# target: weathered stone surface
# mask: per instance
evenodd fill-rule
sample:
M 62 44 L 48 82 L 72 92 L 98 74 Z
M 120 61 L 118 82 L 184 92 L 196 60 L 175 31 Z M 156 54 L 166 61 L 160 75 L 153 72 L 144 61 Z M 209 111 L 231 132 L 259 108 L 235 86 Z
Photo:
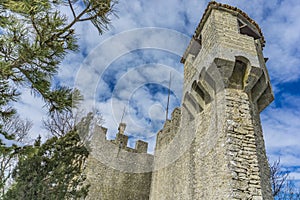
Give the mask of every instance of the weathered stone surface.
M 119 127 L 124 127 L 124 129 L 120 128 L 115 141 L 110 141 L 106 140 L 106 130 L 101 127 L 95 127 L 95 132 L 91 141 L 90 144 L 91 151 L 87 162 L 86 172 L 87 176 L 87 184 L 90 184 L 90 190 L 87 199 L 96 200 L 121 200 L 125 199 L 140 200 L 149 199 L 150 190 L 153 167 L 153 155 L 147 154 L 147 143 L 142 141 L 137 141 L 135 150 L 127 147 L 128 136 L 124 135 L 124 130 L 126 126 L 122 123 Z

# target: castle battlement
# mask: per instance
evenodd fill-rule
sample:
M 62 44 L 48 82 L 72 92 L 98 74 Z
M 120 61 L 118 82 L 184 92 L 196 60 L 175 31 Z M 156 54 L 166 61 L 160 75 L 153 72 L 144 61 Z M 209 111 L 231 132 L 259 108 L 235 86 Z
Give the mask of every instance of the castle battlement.
M 181 119 L 181 108 L 178 107 L 174 109 L 171 115 L 171 119 L 166 120 L 166 121 L 163 127 L 157 134 L 156 145 L 155 150 L 157 150 L 164 147 L 170 143 L 173 139 L 179 128 Z
M 137 140 L 135 146 L 135 148 L 132 148 L 128 147 L 128 142 L 129 136 L 125 135 L 126 124 L 124 123 L 120 123 L 118 129 L 119 132 L 116 134 L 116 138 L 113 140 L 107 140 L 107 142 L 110 142 L 116 146 L 114 147 L 133 153 L 147 153 L 148 147 L 148 143 L 144 141 L 140 140 Z M 94 134 L 99 134 L 106 138 L 106 136 L 108 129 L 102 126 L 96 126 L 95 129 Z
M 89 144 L 91 151 L 87 161 L 86 173 L 88 178 L 86 183 L 91 185 L 87 199 L 107 199 L 105 200 L 117 199 L 121 200 L 126 199 L 148 199 L 150 191 L 151 179 L 153 168 L 153 162 L 154 158 L 153 155 L 147 153 L 148 143 L 140 140 L 137 141 L 134 149 L 127 147 L 128 137 L 125 133 L 126 124 L 120 123 L 119 130 L 114 140 L 107 140 L 106 136 L 107 132 L 107 128 L 95 125 L 92 137 Z
M 119 148 L 123 149 L 129 152 L 136 153 L 147 153 L 148 147 L 148 143 L 144 141 L 140 140 L 137 140 L 134 149 L 127 146 L 129 137 L 123 133 L 119 131 L 116 136 L 116 139 L 111 141 L 113 143 L 119 146 Z

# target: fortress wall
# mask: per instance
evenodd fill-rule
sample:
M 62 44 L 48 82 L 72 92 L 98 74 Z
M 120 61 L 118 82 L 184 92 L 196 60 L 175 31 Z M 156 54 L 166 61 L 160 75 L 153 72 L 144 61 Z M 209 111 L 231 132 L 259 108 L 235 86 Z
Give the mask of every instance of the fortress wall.
M 151 182 L 151 172 L 145 173 L 130 173 L 122 172 L 116 169 L 111 168 L 105 165 L 98 160 L 94 158 L 89 158 L 87 172 L 88 184 L 91 184 L 89 191 L 88 199 L 93 200 L 126 200 L 124 199 L 133 200 L 144 200 L 149 199 L 150 188 Z
M 231 179 L 226 156 L 225 135 L 222 131 L 224 124 L 224 107 L 223 94 L 219 93 L 219 95 L 209 104 L 204 109 L 202 114 L 198 115 L 197 119 L 198 123 L 196 127 L 195 146 L 194 145 L 195 159 L 195 179 L 194 181 L 195 195 L 194 199 L 231 199 L 229 198 Z M 202 118 L 198 117 L 202 115 Z
M 137 149 L 132 149 L 126 146 L 126 142 L 123 146 L 118 145 L 123 141 L 127 141 L 126 137 L 128 136 L 121 134 L 117 137 L 115 141 L 110 141 L 106 140 L 105 131 L 102 127 L 97 127 L 91 141 L 90 147 L 92 150 L 88 158 L 86 170 L 87 178 L 87 184 L 90 184 L 89 193 L 87 199 L 94 200 L 144 200 L 149 199 L 150 190 L 152 173 L 153 155 L 147 154 L 145 150 L 146 143 L 141 141 L 137 141 Z
M 178 112 L 178 107 L 173 113 L 177 112 L 172 118 L 166 125 L 163 130 L 159 133 L 158 137 L 160 142 L 157 143 L 155 152 L 154 163 L 155 163 L 152 178 L 150 197 L 151 200 L 163 199 L 167 200 L 178 199 L 193 199 L 193 185 L 192 170 L 193 164 L 189 162 L 194 161 L 192 157 L 193 153 L 191 150 L 193 140 L 190 140 L 183 135 L 181 126 L 177 127 L 179 125 L 177 119 L 181 119 L 181 112 Z M 184 128 L 191 134 L 194 134 L 194 130 L 193 122 L 189 122 L 189 120 L 186 121 L 192 125 Z
M 181 157 L 174 162 L 165 167 L 153 172 L 152 182 L 152 186 L 150 194 L 150 200 L 164 199 L 168 200 L 183 199 L 188 199 L 193 200 L 192 196 L 193 188 L 191 176 L 190 168 L 191 166 L 189 162 L 194 159 L 190 159 L 191 153 L 187 151 L 187 152 L 183 153 Z

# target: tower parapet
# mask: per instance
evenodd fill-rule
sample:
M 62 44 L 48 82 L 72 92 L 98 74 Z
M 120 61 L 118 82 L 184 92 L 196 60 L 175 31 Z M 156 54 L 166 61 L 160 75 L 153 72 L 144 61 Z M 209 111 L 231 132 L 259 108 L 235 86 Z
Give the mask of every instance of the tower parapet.
M 184 64 L 184 94 L 189 91 L 190 87 L 195 87 L 194 81 L 201 81 L 206 71 L 216 82 L 206 81 L 214 90 L 218 91 L 223 88 L 228 88 L 243 89 L 258 105 L 258 110 L 262 111 L 269 103 L 273 101 L 273 95 L 262 51 L 265 42 L 264 37 L 258 25 L 245 13 L 239 9 L 231 6 L 214 2 L 210 2 L 200 22 L 190 43 L 181 60 Z M 200 82 L 199 88 L 204 87 L 200 93 L 200 96 L 204 96 L 205 92 L 211 91 L 205 87 Z M 196 108 L 201 110 L 203 106 L 203 102 L 199 102 L 200 107 Z M 218 71 L 212 71 L 218 67 Z M 189 93 L 187 98 L 191 98 Z

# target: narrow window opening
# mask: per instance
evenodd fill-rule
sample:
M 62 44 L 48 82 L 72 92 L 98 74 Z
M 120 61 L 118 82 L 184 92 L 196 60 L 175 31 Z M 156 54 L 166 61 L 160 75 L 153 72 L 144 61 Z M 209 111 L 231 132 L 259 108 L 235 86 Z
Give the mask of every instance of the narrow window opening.
M 254 38 L 255 39 L 257 39 L 261 38 L 259 34 L 255 31 L 246 23 L 238 19 L 239 33 L 246 35 L 247 35 Z
M 201 35 L 201 34 L 197 37 L 193 37 L 192 44 L 190 48 L 190 52 L 188 52 L 196 57 L 200 51 L 202 46 Z
M 202 35 L 200 33 L 199 36 L 195 39 L 200 45 L 201 47 L 202 45 Z

